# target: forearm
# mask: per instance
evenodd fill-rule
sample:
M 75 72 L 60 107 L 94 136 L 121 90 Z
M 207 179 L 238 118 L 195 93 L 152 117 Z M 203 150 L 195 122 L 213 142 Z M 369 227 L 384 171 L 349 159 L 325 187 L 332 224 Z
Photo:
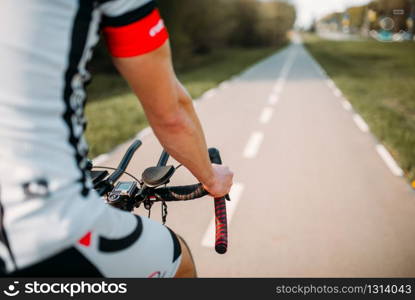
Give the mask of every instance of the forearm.
M 125 59 L 114 59 L 115 64 L 124 77 L 126 78 L 141 102 L 149 122 L 155 134 L 166 151 L 179 162 L 189 169 L 196 178 L 205 185 L 209 186 L 213 171 L 208 156 L 207 148 L 204 135 L 198 118 L 194 110 L 192 100 L 182 85 L 178 82 L 171 65 L 168 45 L 165 45 L 163 48 L 151 54 L 151 60 L 145 57 L 136 57 Z
M 178 106 L 174 116 L 164 120 L 151 115 L 151 112 L 148 113 L 148 118 L 155 134 L 166 151 L 179 162 L 189 169 L 196 178 L 205 185 L 209 185 L 213 177 L 213 171 L 208 156 L 205 138 L 200 122 L 196 114 L 191 98 L 179 82 L 176 82 L 176 94 Z

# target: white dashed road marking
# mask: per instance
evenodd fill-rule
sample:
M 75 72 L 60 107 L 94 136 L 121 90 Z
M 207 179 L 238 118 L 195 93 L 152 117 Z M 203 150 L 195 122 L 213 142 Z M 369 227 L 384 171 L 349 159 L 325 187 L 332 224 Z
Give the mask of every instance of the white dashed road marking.
M 268 99 L 268 104 L 270 105 L 274 105 L 278 102 L 279 98 L 278 95 L 274 94 L 271 94 Z
M 360 130 L 366 133 L 367 132 L 369 132 L 369 126 L 367 124 L 360 115 L 356 114 L 354 114 L 353 117 L 353 119 L 356 124 Z
M 334 90 L 336 87 L 336 86 L 332 80 L 331 79 L 327 79 L 326 82 L 329 87 Z
M 249 159 L 254 158 L 255 158 L 263 141 L 264 135 L 262 132 L 257 131 L 252 134 L 245 148 L 243 155 L 244 157 Z
M 231 201 L 226 201 L 227 216 L 228 226 L 228 233 L 229 231 L 230 223 L 242 194 L 244 188 L 243 184 L 239 183 L 234 183 L 231 190 L 230 195 Z M 205 233 L 201 242 L 201 245 L 205 247 L 214 247 L 215 237 L 215 218 L 213 218 L 210 223 Z M 212 212 L 214 212 L 214 208 L 212 206 Z
M 220 89 L 224 89 L 228 87 L 229 85 L 230 84 L 226 81 L 225 81 L 221 83 L 218 88 Z
M 292 50 L 289 57 L 285 63 L 280 74 L 280 77 L 285 79 L 287 76 L 294 62 L 294 60 L 297 54 L 297 52 L 296 50 Z
M 352 110 L 352 106 L 349 101 L 345 100 L 343 100 L 342 103 L 343 108 L 348 111 L 351 111 Z
M 379 155 L 385 163 L 392 173 L 392 174 L 396 176 L 401 177 L 405 174 L 404 173 L 387 149 L 381 144 L 376 144 L 376 150 Z M 366 133 L 370 131 L 370 127 L 368 125 L 360 115 L 354 113 L 353 118 L 354 122 L 361 131 Z M 332 89 L 335 96 L 339 98 L 343 96 L 341 91 L 336 86 L 332 79 L 328 78 L 326 81 L 327 85 Z M 353 108 L 349 101 L 344 98 L 341 102 L 344 109 L 351 112 Z M 325 71 L 315 61 L 315 66 L 319 73 L 323 75 L 326 75 Z
M 334 95 L 339 98 L 342 97 L 342 92 L 337 88 L 335 88 L 334 91 Z
M 316 68 L 318 73 L 323 76 L 327 76 L 327 74 L 322 67 L 315 62 L 315 68 Z
M 209 90 L 202 95 L 203 100 L 204 99 L 208 99 L 211 98 L 216 95 L 217 91 L 216 89 L 213 89 Z
M 110 156 L 109 154 L 102 154 L 97 157 L 93 159 L 93 165 L 98 166 L 102 165 L 103 163 L 104 162 L 108 160 Z
M 281 78 L 280 78 L 275 85 L 272 91 L 272 93 L 277 94 L 281 93 L 285 83 L 285 79 Z
M 271 120 L 273 113 L 273 109 L 268 107 L 264 108 L 261 114 L 260 119 L 260 123 L 265 124 L 269 123 L 270 119 Z
M 388 167 L 394 175 L 400 177 L 404 175 L 404 173 L 403 171 L 398 165 L 392 156 L 384 146 L 380 144 L 379 144 L 375 146 L 378 153 L 384 161 Z
M 276 83 L 272 91 L 272 93 L 277 94 L 281 93 L 282 90 L 286 82 L 286 78 L 294 62 L 295 58 L 297 54 L 297 51 L 293 50 L 292 50 L 288 58 L 282 68 L 280 74 Z
M 278 102 L 279 98 L 278 96 L 281 92 L 286 82 L 286 79 L 294 61 L 297 51 L 292 51 L 289 56 L 282 69 L 279 77 L 268 100 L 269 105 L 274 105 Z M 243 154 L 244 157 L 249 159 L 257 157 L 258 152 L 264 138 L 264 132 L 256 131 L 251 135 L 245 148 Z M 234 184 L 230 193 L 231 201 L 227 203 L 228 224 L 229 224 L 241 195 L 244 188 L 242 184 L 237 183 Z M 201 245 L 207 247 L 214 247 L 215 221 L 214 218 L 210 223 L 202 240 Z M 263 109 L 259 120 L 261 124 L 266 124 L 271 120 L 273 113 L 273 109 L 268 107 Z M 210 91 L 204 95 L 203 98 L 210 98 L 212 91 Z

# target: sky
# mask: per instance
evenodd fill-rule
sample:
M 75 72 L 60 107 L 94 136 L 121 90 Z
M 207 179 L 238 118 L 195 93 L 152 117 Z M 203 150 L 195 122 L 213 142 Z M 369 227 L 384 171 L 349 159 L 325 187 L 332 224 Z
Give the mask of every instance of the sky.
M 312 22 L 314 18 L 318 18 L 322 17 L 327 14 L 336 11 L 343 11 L 347 7 L 359 5 L 366 4 L 371 1 L 367 0 L 293 0 L 290 2 L 294 2 L 297 8 L 297 25 L 303 27 L 309 26 Z

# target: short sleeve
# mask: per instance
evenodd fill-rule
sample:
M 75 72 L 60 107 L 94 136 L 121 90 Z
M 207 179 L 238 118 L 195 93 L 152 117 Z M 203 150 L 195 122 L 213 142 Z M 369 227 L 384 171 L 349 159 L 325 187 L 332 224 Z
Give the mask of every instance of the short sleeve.
M 103 14 L 102 21 L 102 26 L 107 46 L 112 56 L 117 57 L 131 57 L 141 55 L 155 50 L 163 45 L 168 38 L 168 33 L 160 14 L 155 1 L 141 0 L 103 0 L 100 8 Z

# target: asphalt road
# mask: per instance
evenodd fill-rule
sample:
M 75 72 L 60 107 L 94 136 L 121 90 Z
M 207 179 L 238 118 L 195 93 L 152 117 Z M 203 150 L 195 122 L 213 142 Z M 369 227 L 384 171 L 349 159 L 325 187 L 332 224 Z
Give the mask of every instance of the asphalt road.
M 176 203 L 169 205 L 168 225 L 186 239 L 192 249 L 200 277 L 347 277 L 415 276 L 415 194 L 401 176 L 401 172 L 382 147 L 371 135 L 367 126 L 351 108 L 340 92 L 316 64 L 302 45 L 297 42 L 278 53 L 260 62 L 236 78 L 223 84 L 217 89 L 208 93 L 196 105 L 206 132 L 208 144 L 221 150 L 224 162 L 234 170 L 236 183 L 232 192 L 233 200 L 228 206 L 230 217 L 230 234 L 229 249 L 226 255 L 217 255 L 212 248 L 213 233 L 211 224 L 213 217 L 213 201 L 208 197 L 188 203 Z M 147 167 L 156 164 L 161 148 L 151 133 L 143 138 L 143 144 L 128 170 L 138 175 Z M 180 168 L 172 184 L 190 184 L 196 182 L 185 169 Z M 107 165 L 116 165 L 125 146 L 108 157 Z M 152 209 L 152 218 L 160 220 L 160 206 Z M 139 209 L 138 214 L 145 214 L 144 209 Z

